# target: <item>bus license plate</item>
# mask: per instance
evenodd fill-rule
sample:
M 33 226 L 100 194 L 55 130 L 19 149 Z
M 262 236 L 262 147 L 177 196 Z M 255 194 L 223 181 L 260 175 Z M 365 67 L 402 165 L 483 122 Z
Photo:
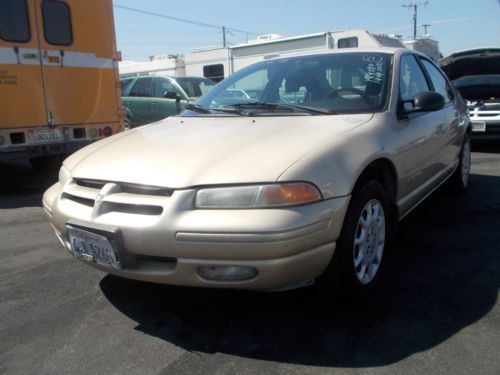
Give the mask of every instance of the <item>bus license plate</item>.
M 63 135 L 60 129 L 35 129 L 34 134 L 34 139 L 35 143 L 51 143 L 56 142 L 63 141 Z

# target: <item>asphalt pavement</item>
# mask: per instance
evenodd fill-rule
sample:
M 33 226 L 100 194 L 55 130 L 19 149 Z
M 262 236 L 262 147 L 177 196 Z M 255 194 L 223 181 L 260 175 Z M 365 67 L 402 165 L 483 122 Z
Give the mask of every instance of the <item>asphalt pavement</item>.
M 418 374 L 500 374 L 500 307 L 498 301 L 500 281 L 500 144 L 474 145 L 471 185 L 467 193 L 457 196 L 443 189 L 436 192 L 400 224 L 388 271 L 377 289 L 365 303 L 356 305 L 311 288 L 275 293 L 193 289 L 143 283 L 106 275 L 74 259 L 60 246 L 43 212 L 41 202 L 42 192 L 56 180 L 56 174 L 37 173 L 25 162 L 0 162 L 0 374 Z

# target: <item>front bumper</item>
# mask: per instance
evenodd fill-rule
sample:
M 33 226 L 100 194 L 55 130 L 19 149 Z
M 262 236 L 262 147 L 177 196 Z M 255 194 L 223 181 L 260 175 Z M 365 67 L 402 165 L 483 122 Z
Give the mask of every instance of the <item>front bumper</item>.
M 65 248 L 71 251 L 65 226 L 68 221 L 73 220 L 92 226 L 113 226 L 121 229 L 124 249 L 132 255 L 133 260 L 125 268 L 117 270 L 91 263 L 95 267 L 112 274 L 138 280 L 175 285 L 247 289 L 283 289 L 305 285 L 322 274 L 332 258 L 350 197 L 340 197 L 302 206 L 277 209 L 224 210 L 202 210 L 192 208 L 196 191 L 192 189 L 174 191 L 170 196 L 125 193 L 119 189 L 114 193 L 105 196 L 98 209 L 96 201 L 99 190 L 88 186 L 78 186 L 72 179 L 63 187 L 58 182 L 44 193 L 43 205 L 58 237 Z M 252 266 L 258 270 L 257 276 L 249 280 L 239 281 L 217 281 L 204 279 L 197 272 L 201 266 Z M 158 209 L 136 209 L 140 206 L 147 207 L 158 207 Z M 128 211 L 126 207 L 130 203 L 133 210 Z

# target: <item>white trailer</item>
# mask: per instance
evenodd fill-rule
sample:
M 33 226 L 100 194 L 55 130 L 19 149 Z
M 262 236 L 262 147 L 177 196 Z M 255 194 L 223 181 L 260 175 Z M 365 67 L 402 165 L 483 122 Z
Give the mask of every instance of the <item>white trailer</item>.
M 153 73 L 158 74 L 162 74 L 174 77 L 180 77 L 185 76 L 185 65 L 182 57 L 171 55 L 157 55 L 152 57 L 150 61 L 139 62 L 125 61 L 119 63 L 119 72 L 122 77 L 140 74 L 148 74 Z
M 344 31 L 325 32 L 292 37 L 276 34 L 263 35 L 246 43 L 227 47 L 211 48 L 196 50 L 183 56 L 161 55 L 154 56 L 151 61 L 141 62 L 124 62 L 119 65 L 121 76 L 141 74 L 165 74 L 173 77 L 188 76 L 196 76 L 209 78 L 217 82 L 238 70 L 259 61 L 280 57 L 284 57 L 318 53 L 333 49 L 363 47 L 405 47 L 399 39 L 387 35 L 375 34 L 359 29 Z
M 259 61 L 280 57 L 285 57 L 308 54 L 312 54 L 338 48 L 375 47 L 385 46 L 390 47 L 405 47 L 399 39 L 385 35 L 375 34 L 359 29 L 344 31 L 325 32 L 294 37 L 285 37 L 281 35 L 265 35 L 247 43 L 228 47 L 199 50 L 184 55 L 185 71 L 187 76 L 202 76 L 219 81 L 238 70 Z

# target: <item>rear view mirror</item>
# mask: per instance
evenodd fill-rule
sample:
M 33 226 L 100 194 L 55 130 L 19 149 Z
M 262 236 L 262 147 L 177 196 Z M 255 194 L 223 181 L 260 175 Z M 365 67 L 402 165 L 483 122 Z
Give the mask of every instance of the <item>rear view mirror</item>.
M 444 96 L 439 93 L 432 91 L 428 91 L 426 92 L 421 92 L 416 94 L 413 100 L 413 109 L 405 111 L 406 114 L 417 112 L 426 112 L 435 111 L 439 110 L 443 108 L 445 104 L 445 100 Z
M 163 95 L 164 98 L 168 99 L 172 99 L 177 101 L 178 103 L 181 99 L 181 97 L 179 93 L 172 91 L 166 91 Z

